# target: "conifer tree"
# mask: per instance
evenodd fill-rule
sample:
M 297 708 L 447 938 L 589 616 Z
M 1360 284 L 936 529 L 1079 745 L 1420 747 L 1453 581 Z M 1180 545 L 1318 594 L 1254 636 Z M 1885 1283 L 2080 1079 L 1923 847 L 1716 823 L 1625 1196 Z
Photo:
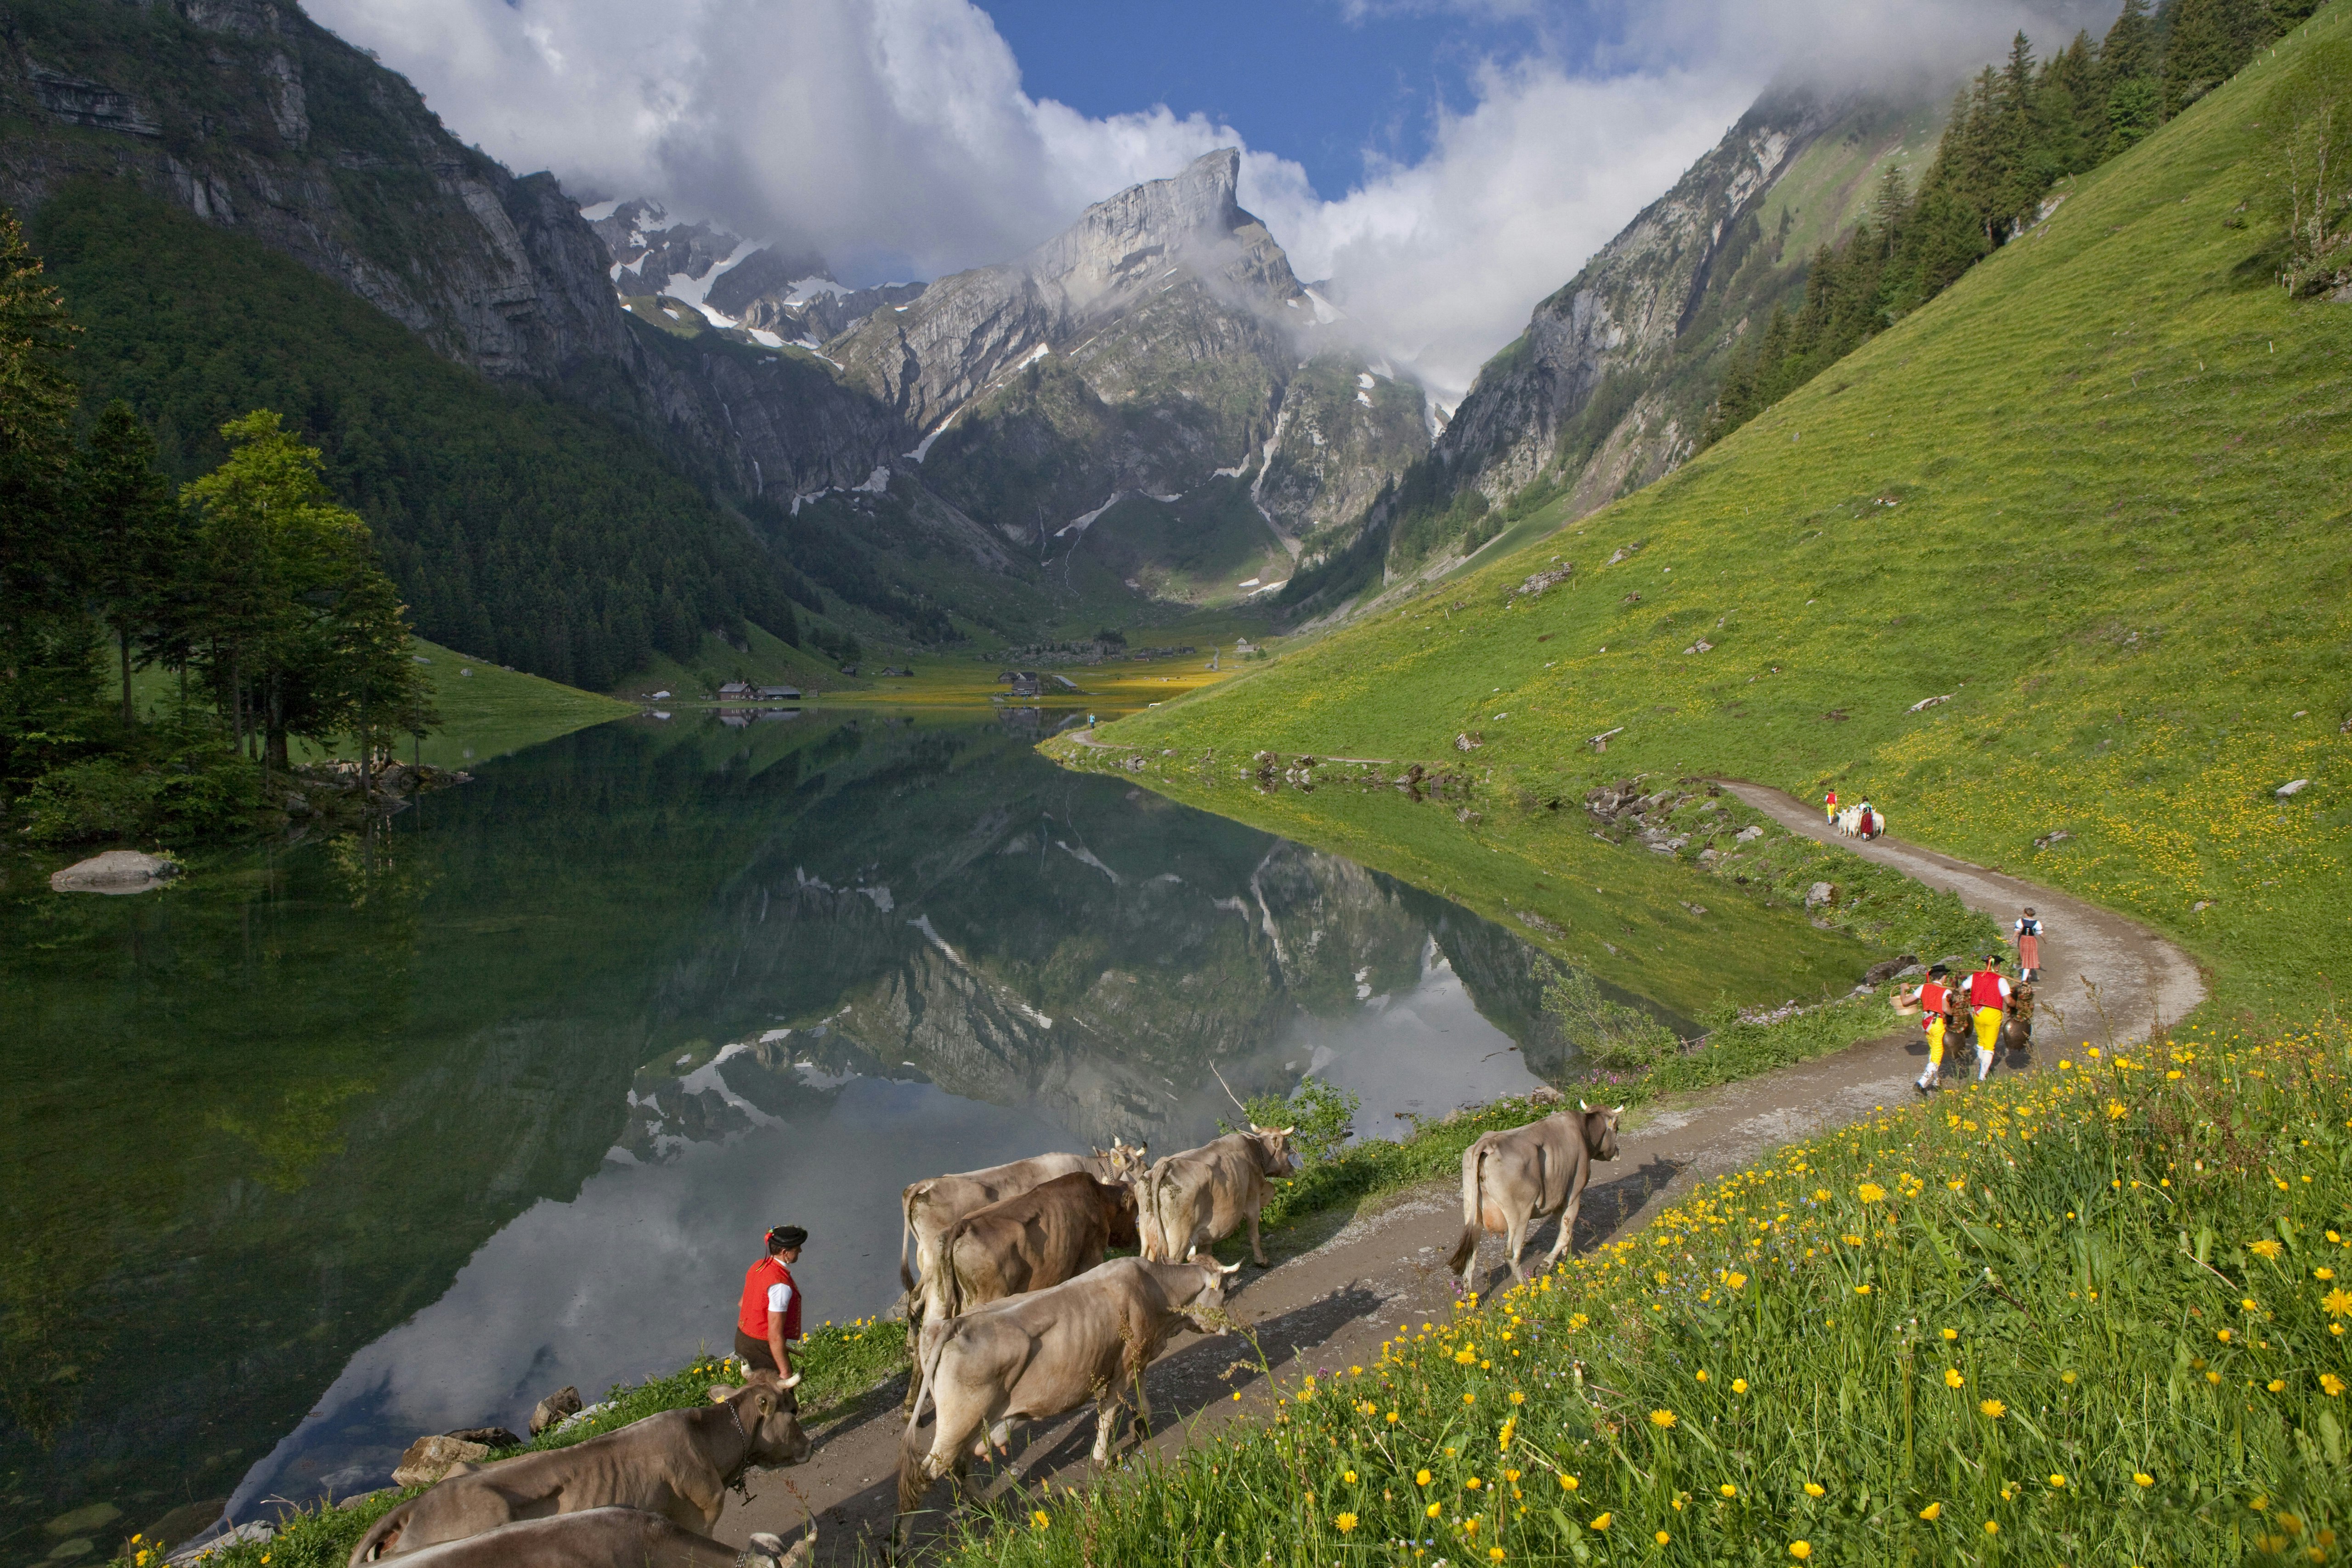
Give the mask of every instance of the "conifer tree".
M 121 721 L 126 729 L 136 724 L 131 679 L 142 653 L 152 656 L 163 641 L 167 623 L 176 618 L 183 532 L 172 487 L 156 467 L 156 443 L 127 403 L 115 399 L 102 409 L 72 467 L 71 507 L 83 586 L 113 636 L 120 665 Z

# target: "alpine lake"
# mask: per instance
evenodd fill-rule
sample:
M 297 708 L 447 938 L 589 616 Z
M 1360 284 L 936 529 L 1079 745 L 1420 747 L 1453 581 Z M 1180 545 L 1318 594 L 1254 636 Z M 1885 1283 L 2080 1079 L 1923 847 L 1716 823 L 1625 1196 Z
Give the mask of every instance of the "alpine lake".
M 0 1564 L 103 1559 L 135 1530 L 181 1540 L 212 1517 L 378 1488 L 417 1435 L 526 1420 L 536 1400 L 569 1384 L 589 1397 L 728 1345 L 741 1279 L 770 1224 L 801 1223 L 813 1236 L 798 1268 L 814 1322 L 885 1312 L 898 1298 L 899 1190 L 919 1177 L 1124 1137 L 1171 1152 L 1240 1119 L 1226 1093 L 1286 1092 L 1309 1073 L 1360 1098 L 1358 1135 L 1376 1137 L 1572 1072 L 1575 1054 L 1541 1006 L 1552 961 L 1488 919 L 1348 861 L 1108 778 L 1062 772 L 1033 749 L 1067 713 L 985 707 L 640 715 L 499 757 L 363 834 L 194 854 L 176 885 L 135 897 L 54 894 L 45 880 L 60 858 L 9 859 L 0 894 L 0 1063 L 6 1078 L 0 1251 Z

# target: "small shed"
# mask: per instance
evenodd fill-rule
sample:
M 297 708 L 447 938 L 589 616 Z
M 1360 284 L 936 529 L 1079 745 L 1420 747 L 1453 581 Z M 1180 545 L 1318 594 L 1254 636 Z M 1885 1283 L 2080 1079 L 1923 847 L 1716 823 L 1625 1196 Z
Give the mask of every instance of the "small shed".
M 757 690 L 757 698 L 763 702 L 775 701 L 797 702 L 802 700 L 803 693 L 800 689 L 791 686 L 779 685 L 760 687 Z

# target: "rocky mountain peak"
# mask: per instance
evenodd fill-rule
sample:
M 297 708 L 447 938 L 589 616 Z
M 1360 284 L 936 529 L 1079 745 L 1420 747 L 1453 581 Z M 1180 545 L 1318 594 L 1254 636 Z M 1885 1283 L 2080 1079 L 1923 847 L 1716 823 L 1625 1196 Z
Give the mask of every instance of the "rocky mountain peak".
M 1259 220 L 1237 205 L 1239 151 L 1228 147 L 1202 155 L 1173 177 L 1142 183 L 1087 208 L 1074 225 L 1014 264 L 1038 284 L 1058 291 L 1075 318 L 1097 315 L 1155 283 L 1183 270 L 1233 287 L 1260 308 L 1278 308 L 1304 294 L 1285 257 Z

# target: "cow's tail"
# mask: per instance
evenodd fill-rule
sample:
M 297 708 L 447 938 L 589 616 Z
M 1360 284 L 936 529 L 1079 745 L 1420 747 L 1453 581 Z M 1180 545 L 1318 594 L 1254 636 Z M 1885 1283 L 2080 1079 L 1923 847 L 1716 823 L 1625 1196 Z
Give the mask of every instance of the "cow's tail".
M 925 1444 L 919 1427 L 927 1402 L 936 1409 L 935 1381 L 940 1362 L 956 1326 L 952 1318 L 942 1318 L 927 1326 L 915 1369 L 915 1389 L 900 1446 L 898 1483 L 898 1512 L 902 1515 L 914 1511 L 931 1480 L 926 1472 Z
M 1463 1277 L 1475 1256 L 1481 1232 L 1483 1168 L 1488 1151 L 1486 1141 L 1483 1138 L 1464 1154 L 1462 1183 L 1464 1229 L 1449 1261 L 1449 1268 L 1458 1278 Z
M 353 1550 L 349 1559 L 349 1568 L 362 1568 L 380 1560 L 395 1546 L 414 1509 L 415 1500 L 412 1499 L 382 1516 L 366 1532 Z
M 964 1283 L 955 1260 L 955 1245 L 964 1228 L 961 1222 L 941 1237 L 934 1264 L 940 1295 L 940 1318 L 944 1321 L 959 1316 L 963 1310 L 966 1293 Z
M 1172 1172 L 1155 1168 L 1149 1194 L 1152 1221 L 1159 1234 L 1160 1260 L 1171 1263 L 1184 1262 L 1188 1249 L 1182 1245 L 1189 1237 L 1189 1228 L 1175 1211 L 1179 1197 Z
M 912 1236 L 914 1205 L 920 1193 L 920 1184 L 907 1189 L 902 1194 L 902 1234 L 899 1272 L 903 1289 L 911 1296 L 916 1281 L 908 1261 L 908 1250 Z
M 1134 1184 L 1137 1205 L 1137 1221 L 1140 1258 L 1146 1261 L 1160 1261 L 1164 1249 L 1160 1237 L 1160 1221 L 1157 1208 L 1160 1173 L 1156 1166 L 1139 1173 Z

